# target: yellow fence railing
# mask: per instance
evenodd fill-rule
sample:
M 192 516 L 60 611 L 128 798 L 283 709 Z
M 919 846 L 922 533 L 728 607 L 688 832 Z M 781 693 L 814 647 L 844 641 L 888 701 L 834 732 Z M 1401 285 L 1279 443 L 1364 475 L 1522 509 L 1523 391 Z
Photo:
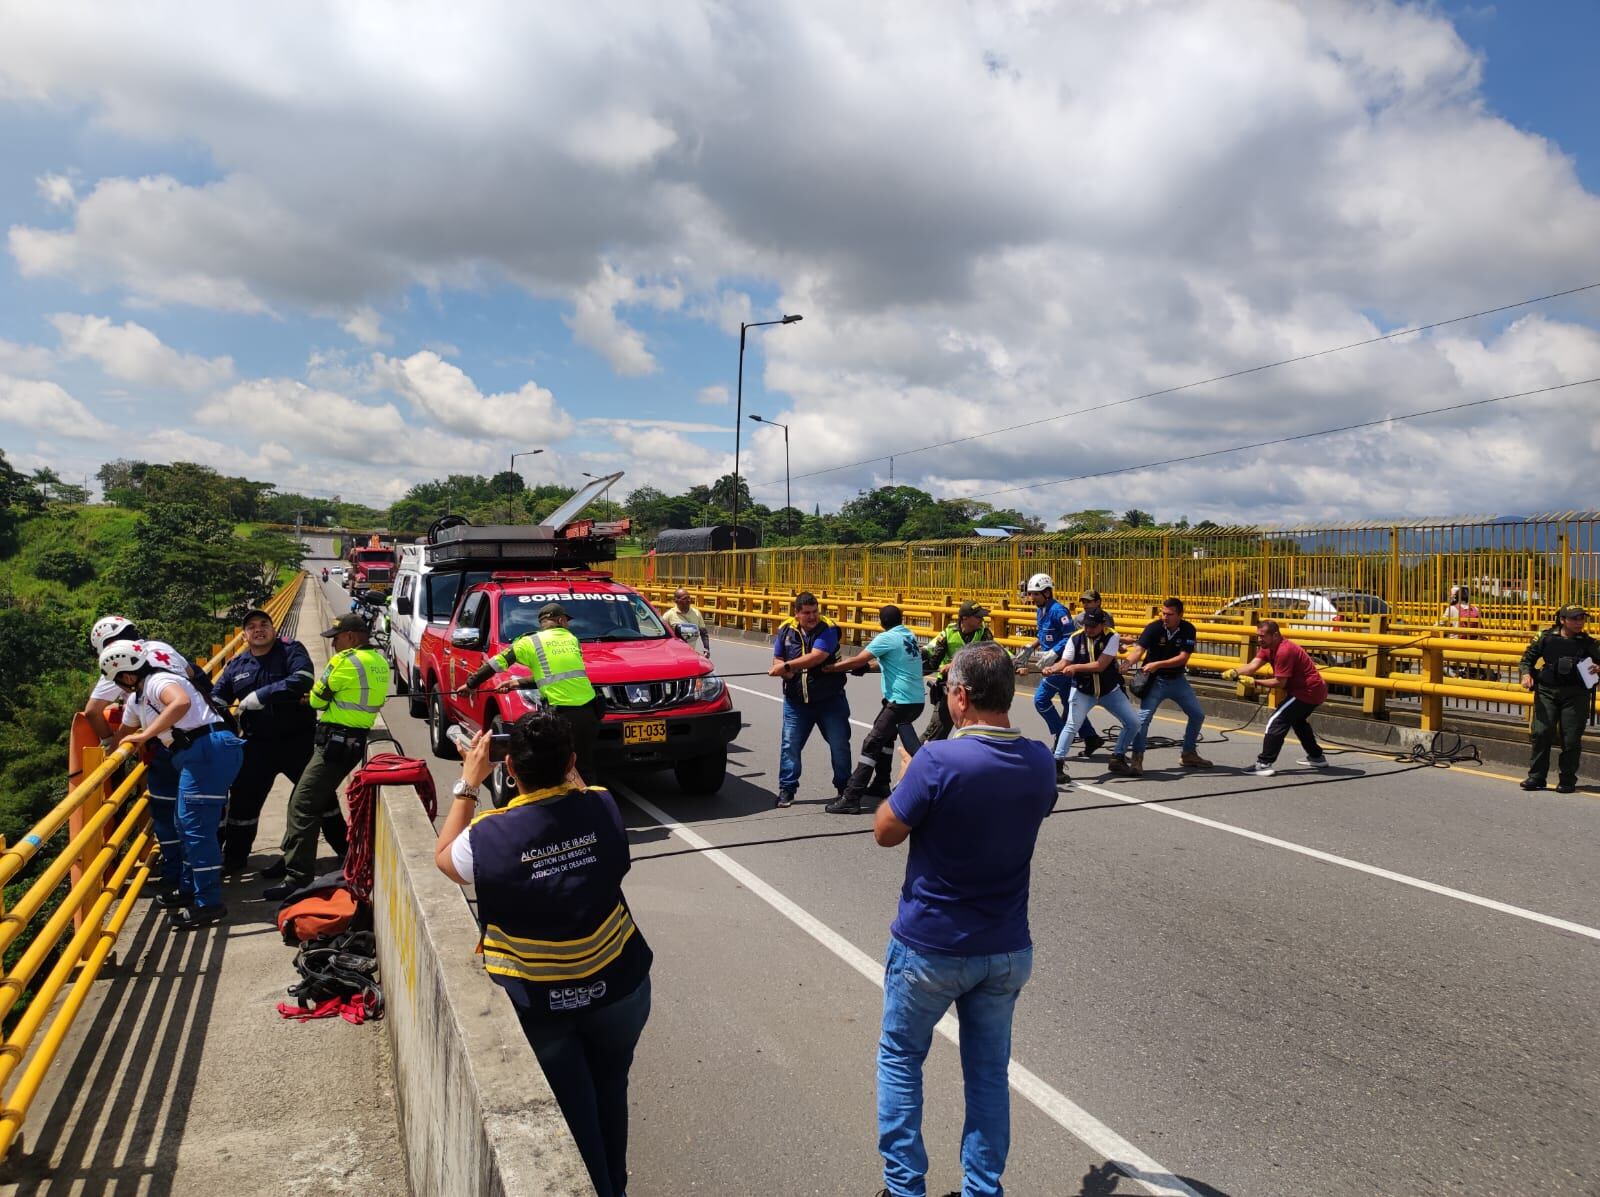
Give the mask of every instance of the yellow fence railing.
M 1356 624 L 1284 624 L 1284 633 L 1321 659 L 1320 671 L 1330 684 L 1350 688 L 1359 698 L 1365 715 L 1385 718 L 1390 697 L 1407 696 L 1417 699 L 1423 731 L 1441 730 L 1447 698 L 1458 704 L 1500 704 L 1517 709 L 1531 706 L 1531 696 L 1514 680 L 1516 666 L 1528 641 L 1491 630 L 1446 633 L 1441 629 L 1396 630 L 1386 615 L 1373 615 Z M 839 622 L 849 637 L 860 640 L 878 632 L 877 609 L 891 601 L 900 606 L 907 626 L 929 637 L 954 618 L 958 605 L 949 599 L 923 601 L 899 593 L 838 595 L 821 592 L 816 594 L 823 614 Z M 716 625 L 749 632 L 770 632 L 791 613 L 792 594 L 702 586 L 692 593 L 697 609 Z M 1189 615 L 1198 632 L 1201 650 L 1190 658 L 1194 670 L 1218 672 L 1247 663 L 1256 651 L 1256 621 L 1266 613 L 1252 610 L 1227 620 Z M 988 618 L 995 638 L 1011 648 L 1032 643 L 1036 621 L 1033 607 L 1013 608 L 1009 599 L 992 609 Z M 1155 614 L 1154 607 L 1127 607 L 1107 602 L 1106 607 L 1130 636 Z M 638 589 L 662 611 L 670 604 L 674 584 L 638 583 Z M 1251 690 L 1242 682 L 1237 693 L 1244 697 Z
M 1555 609 L 1564 603 L 1600 601 L 1600 513 L 1566 513 L 1514 519 L 1469 519 L 1264 529 L 1251 527 L 1142 530 L 1088 534 L 757 549 L 710 553 L 654 554 L 615 561 L 613 574 L 631 584 L 714 586 L 750 591 L 897 594 L 916 599 L 971 598 L 993 606 L 1018 594 L 1018 585 L 1033 573 L 1045 572 L 1055 579 L 1058 596 L 1071 599 L 1092 586 L 1114 607 L 1145 609 L 1169 594 L 1184 599 L 1192 615 L 1209 615 L 1237 602 L 1291 619 L 1303 610 L 1308 598 L 1291 592 L 1315 589 L 1352 596 L 1340 600 L 1362 617 L 1385 609 L 1392 625 L 1424 627 L 1439 623 L 1453 587 L 1466 587 L 1484 626 L 1520 634 L 1549 623 Z M 1359 596 L 1381 599 L 1377 607 Z
M 0 954 L 24 944 L 21 954 L 0 979 L 0 1018 L 14 1020 L 0 1047 L 0 1161 L 10 1151 L 42 1083 L 149 876 L 153 849 L 144 764 L 125 745 L 106 755 L 97 748 L 84 750 L 84 777 L 21 841 L 0 851 L 0 892 L 22 872 L 48 842 L 66 826 L 69 840 L 10 909 L 0 909 Z M 300 572 L 263 607 L 281 624 L 292 607 L 306 575 Z M 214 676 L 244 644 L 239 632 L 225 645 L 217 645 L 205 668 Z M 70 887 L 41 926 L 34 922 L 64 882 Z M 19 1010 L 18 1004 L 52 954 L 55 962 Z

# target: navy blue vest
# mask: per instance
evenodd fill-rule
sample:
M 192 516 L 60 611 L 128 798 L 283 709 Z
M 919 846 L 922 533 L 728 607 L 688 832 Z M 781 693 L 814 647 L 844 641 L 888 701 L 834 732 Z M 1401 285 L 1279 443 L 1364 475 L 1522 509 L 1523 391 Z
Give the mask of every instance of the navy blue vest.
M 606 1005 L 632 993 L 648 974 L 653 956 L 623 897 L 619 883 L 630 868 L 629 847 L 614 800 L 604 789 L 570 790 L 563 786 L 520 795 L 502 809 L 480 812 L 468 829 L 486 970 L 510 995 L 516 1005 L 535 1017 L 551 1017 Z

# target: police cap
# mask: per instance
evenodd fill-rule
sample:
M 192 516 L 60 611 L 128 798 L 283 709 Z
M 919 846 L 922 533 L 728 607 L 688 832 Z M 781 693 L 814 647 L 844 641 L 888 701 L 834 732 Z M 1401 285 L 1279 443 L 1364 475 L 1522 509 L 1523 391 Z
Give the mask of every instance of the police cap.
M 248 624 L 253 620 L 259 618 L 264 618 L 270 623 L 274 622 L 270 613 L 260 608 L 252 608 L 245 613 L 241 622 L 241 627 Z
M 551 601 L 540 608 L 537 615 L 540 622 L 558 618 L 569 619 L 569 614 L 561 604 Z
M 1558 618 L 1587 618 L 1587 610 L 1581 606 L 1574 604 L 1562 607 L 1558 613 Z
M 989 609 L 971 600 L 967 600 L 961 604 L 957 614 L 958 618 L 979 617 L 986 617 L 990 614 Z
M 332 626 L 320 634 L 325 638 L 332 638 L 342 633 L 358 633 L 365 637 L 369 635 L 369 628 L 364 618 L 359 614 L 352 612 L 338 617 Z

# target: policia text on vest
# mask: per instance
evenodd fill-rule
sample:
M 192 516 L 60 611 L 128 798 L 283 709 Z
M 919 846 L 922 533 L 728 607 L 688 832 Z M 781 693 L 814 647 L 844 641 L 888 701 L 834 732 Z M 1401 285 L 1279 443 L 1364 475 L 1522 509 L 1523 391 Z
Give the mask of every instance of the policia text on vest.
M 509 648 L 488 659 L 468 678 L 467 685 L 475 689 L 516 662 L 529 669 L 530 677 L 516 686 L 537 689 L 541 705 L 563 719 L 572 731 L 579 775 L 588 783 L 597 779 L 594 752 L 602 715 L 602 701 L 587 677 L 580 640 L 566 628 L 570 616 L 559 603 L 547 603 L 538 613 L 541 631 L 516 638 Z
M 283 846 L 285 881 L 264 892 L 266 899 L 281 898 L 312 881 L 315 870 L 316 840 L 323 817 L 338 809 L 338 786 L 363 759 L 367 737 L 391 689 L 392 679 L 386 658 L 368 646 L 368 627 L 362 616 L 352 613 L 341 616 L 322 636 L 331 640 L 335 652 L 307 697 L 308 705 L 317 712 L 314 754 L 290 796 Z
M 1593 693 L 1584 673 L 1600 665 L 1600 644 L 1584 630 L 1587 614 L 1583 607 L 1566 606 L 1558 612 L 1556 626 L 1537 635 L 1521 658 L 1522 685 L 1534 692 L 1531 734 L 1532 746 L 1528 775 L 1521 785 L 1524 790 L 1542 790 L 1546 787 L 1550 753 L 1559 735 L 1560 742 L 1558 792 L 1575 793 L 1581 754 L 1581 738 L 1592 704 Z

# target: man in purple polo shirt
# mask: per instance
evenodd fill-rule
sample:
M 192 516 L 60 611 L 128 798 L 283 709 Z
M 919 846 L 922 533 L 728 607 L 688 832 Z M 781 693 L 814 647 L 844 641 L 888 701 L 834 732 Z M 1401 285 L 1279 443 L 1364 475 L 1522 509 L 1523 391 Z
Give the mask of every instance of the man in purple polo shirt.
M 967 1110 L 961 1150 L 966 1194 L 999 1195 L 1010 1142 L 1008 1072 L 1014 1004 L 1031 973 L 1032 949 L 1027 916 L 1031 859 L 1039 829 L 1057 799 L 1051 750 L 1010 726 L 1008 713 L 1015 693 L 1015 668 L 999 644 L 981 642 L 958 651 L 948 675 L 948 703 L 955 730 L 949 739 L 922 746 L 892 795 L 877 810 L 874 832 L 878 845 L 891 848 L 910 838 L 906 874 L 886 956 L 883 1016 L 878 1056 L 878 1124 L 887 1196 L 923 1197 L 928 1159 L 922 1136 L 922 1071 L 935 1026 L 952 1003 L 957 1009 Z

